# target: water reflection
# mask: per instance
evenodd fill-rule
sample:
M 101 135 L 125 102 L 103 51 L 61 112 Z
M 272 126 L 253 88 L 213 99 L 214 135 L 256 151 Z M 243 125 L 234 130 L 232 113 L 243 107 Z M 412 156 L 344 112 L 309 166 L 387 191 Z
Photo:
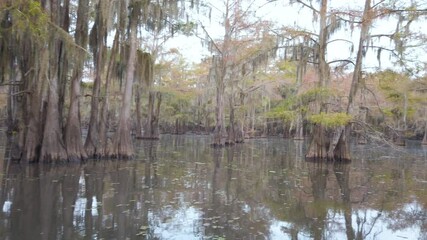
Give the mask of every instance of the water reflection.
M 305 162 L 303 158 L 305 142 L 280 139 L 255 139 L 232 148 L 214 149 L 209 147 L 210 138 L 200 136 L 174 136 L 164 135 L 160 141 L 140 141 L 135 143 L 138 150 L 137 159 L 132 161 L 90 161 L 82 165 L 36 166 L 22 166 L 5 162 L 2 167 L 0 201 L 2 209 L 0 213 L 0 238 L 5 239 L 334 239 L 425 239 L 427 230 L 427 174 L 426 149 L 411 147 L 410 154 L 397 153 L 391 158 L 383 158 L 392 150 L 385 148 L 375 150 L 356 146 L 357 151 L 363 150 L 364 154 L 350 164 L 320 164 Z

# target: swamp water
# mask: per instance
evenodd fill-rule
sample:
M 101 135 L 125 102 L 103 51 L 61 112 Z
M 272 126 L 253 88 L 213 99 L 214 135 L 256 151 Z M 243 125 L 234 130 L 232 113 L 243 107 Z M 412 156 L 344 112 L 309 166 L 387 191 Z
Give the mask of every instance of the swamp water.
M 206 136 L 183 136 L 163 135 L 160 141 L 136 141 L 137 156 L 135 160 L 123 161 L 89 161 L 83 164 L 45 165 L 16 165 L 3 160 L 0 178 L 0 239 L 216 239 L 427 239 L 427 149 L 417 145 L 396 149 L 366 145 L 352 147 L 354 159 L 350 164 L 322 164 L 306 162 L 303 157 L 306 146 L 304 142 L 276 138 L 248 140 L 246 143 L 223 149 L 214 149 L 209 146 L 211 139 Z

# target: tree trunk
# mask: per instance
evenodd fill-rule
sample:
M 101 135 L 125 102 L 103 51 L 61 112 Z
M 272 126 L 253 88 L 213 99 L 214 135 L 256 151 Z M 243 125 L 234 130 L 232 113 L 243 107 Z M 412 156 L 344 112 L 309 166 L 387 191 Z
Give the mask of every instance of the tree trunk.
M 76 55 L 76 64 L 72 79 L 70 91 L 70 105 L 67 120 L 65 134 L 65 143 L 69 161 L 79 161 L 87 158 L 87 155 L 84 149 L 81 133 L 80 106 L 80 99 L 81 95 L 80 86 L 80 82 L 82 78 L 85 53 L 78 49 Z M 77 13 L 77 24 L 75 38 L 76 44 L 77 44 L 84 48 L 87 44 L 88 34 L 88 16 L 89 0 L 79 0 L 79 3 Z
M 362 65 L 363 57 L 364 45 L 368 38 L 369 30 L 372 21 L 371 10 L 371 0 L 365 0 L 364 12 L 363 12 L 361 29 L 360 34 L 358 49 L 355 66 L 352 79 L 348 100 L 347 110 L 346 113 L 350 115 L 354 115 L 354 99 L 358 90 L 361 77 L 362 73 Z M 340 132 L 341 136 L 336 144 L 336 149 L 334 152 L 334 158 L 342 160 L 346 160 L 350 161 L 351 158 L 349 150 L 349 141 L 351 129 L 351 122 L 345 126 L 344 130 L 337 130 Z
M 427 145 L 427 121 L 426 119 L 425 127 L 424 136 L 422 141 L 422 145 Z
M 105 49 L 104 39 L 105 37 L 105 22 L 106 14 L 103 6 L 102 1 L 97 4 L 97 14 L 95 22 L 90 36 L 92 45 L 95 44 L 95 46 L 92 46 L 95 66 L 95 74 L 94 85 L 92 90 L 91 103 L 91 110 L 90 115 L 88 132 L 85 143 L 84 147 L 88 156 L 89 157 L 94 158 L 101 157 L 100 147 L 99 126 L 99 111 L 100 97 L 101 81 L 101 77 L 103 70 L 103 57 Z
M 232 94 L 229 98 L 229 104 L 230 110 L 229 123 L 228 138 L 226 142 L 226 145 L 234 145 L 236 136 L 234 135 L 236 134 L 235 127 L 235 113 L 233 97 Z
M 216 97 L 215 118 L 216 122 L 215 123 L 215 127 L 213 135 L 214 140 L 212 145 L 215 147 L 222 147 L 225 145 L 225 141 L 226 131 L 224 123 L 224 103 L 225 85 L 224 80 L 225 72 L 224 74 L 225 69 L 222 67 L 224 60 L 215 58 L 213 60 L 213 67 L 215 72 L 216 88 Z
M 351 129 L 351 125 L 349 123 L 347 126 L 334 129 L 333 138 L 328 141 L 322 141 L 322 144 L 326 144 L 325 147 L 329 150 L 326 152 L 318 151 L 319 143 L 311 143 L 307 156 L 308 158 L 331 159 L 345 161 L 350 161 L 349 142 L 348 144 Z M 371 9 L 370 4 L 371 0 L 366 0 L 362 20 L 361 32 L 360 35 L 355 67 L 351 84 L 346 113 L 351 115 L 354 111 L 354 98 L 355 98 L 361 76 L 362 63 L 363 57 L 364 45 L 368 37 L 369 28 L 372 20 L 370 14 Z M 320 139 L 319 135 L 324 135 L 327 133 L 318 131 L 325 131 L 326 129 L 320 127 L 312 140 Z M 322 0 L 322 10 L 326 4 L 327 0 Z M 318 43 L 322 46 L 322 39 Z M 320 76 L 322 81 L 322 72 L 320 72 Z M 321 15 L 321 27 L 322 25 L 322 12 Z M 327 86 L 330 84 L 328 83 L 322 86 Z M 321 29 L 321 39 L 323 34 Z M 318 148 L 312 150 L 311 148 Z
M 297 115 L 295 131 L 296 130 L 294 137 L 294 140 L 303 140 L 304 138 L 303 120 L 303 117 L 301 113 L 300 112 Z
M 110 93 L 109 95 L 110 88 L 110 84 L 113 70 L 116 56 L 119 49 L 119 41 L 120 31 L 116 31 L 114 39 L 113 46 L 108 66 L 103 98 L 100 117 L 99 122 L 99 131 L 100 151 L 100 155 L 104 156 L 108 156 L 108 143 L 109 145 L 108 136 L 108 125 L 109 101 Z
M 364 129 L 360 129 L 357 136 L 357 143 L 361 145 L 367 144 L 367 139 L 363 130 Z M 362 123 L 366 123 L 366 120 L 368 112 L 368 108 L 363 106 L 360 107 L 360 112 L 361 118 L 360 120 Z
M 129 36 L 129 40 L 130 48 L 128 61 L 126 71 L 126 78 L 125 87 L 122 93 L 122 105 L 119 118 L 118 128 L 116 132 L 114 137 L 112 149 L 111 156 L 119 158 L 132 158 L 134 154 L 132 139 L 130 129 L 130 111 L 132 96 L 132 92 L 135 69 L 136 52 L 136 48 L 137 40 L 136 38 L 137 22 L 140 10 L 138 4 L 133 0 L 130 19 Z
M 138 139 L 142 139 L 143 137 L 142 117 L 142 115 L 141 108 L 142 110 L 141 101 L 141 93 L 142 89 L 141 87 L 141 83 L 138 83 L 136 87 L 135 95 L 135 99 L 136 117 L 136 124 L 135 128 L 136 132 L 136 138 Z M 149 107 L 150 105 L 150 97 L 149 99 Z
M 49 71 L 45 74 L 48 78 L 47 95 L 48 93 L 46 116 L 44 123 L 43 138 L 40 153 L 40 161 L 45 162 L 55 162 L 67 160 L 67 154 L 63 143 L 62 132 L 60 125 L 58 88 L 59 76 L 59 70 L 61 62 L 60 55 L 62 41 L 58 40 L 55 33 L 51 33 L 49 41 Z M 50 6 L 51 20 L 54 22 L 58 22 L 58 18 L 57 13 L 59 6 L 54 0 Z
M 148 113 L 148 114 L 144 128 L 143 137 L 141 138 L 156 140 L 160 138 L 159 129 L 159 118 L 161 102 L 162 96 L 161 98 L 161 93 L 156 91 L 149 91 Z M 179 129 L 177 128 L 176 130 L 178 134 L 179 133 Z
M 101 80 L 100 72 L 101 70 L 99 65 L 96 69 L 96 73 L 97 72 L 95 77 L 93 89 L 91 99 L 91 107 L 89 123 L 88 134 L 85 143 L 84 147 L 89 157 L 99 157 L 99 128 L 98 124 L 99 114 L 99 100 Z M 98 61 L 100 61 L 102 57 L 98 56 Z M 99 50 L 100 52 L 103 50 Z M 100 54 L 102 53 L 97 53 Z
M 36 69 L 39 69 L 35 75 L 34 79 L 29 79 L 28 89 L 32 89 L 32 93 L 26 96 L 28 104 L 26 113 L 26 117 L 28 120 L 25 124 L 24 136 L 22 146 L 23 144 L 23 149 L 22 156 L 21 160 L 25 162 L 35 162 L 39 160 L 40 149 L 42 140 L 42 110 L 43 100 L 42 91 L 44 87 L 45 83 L 45 75 L 47 71 L 48 61 L 48 54 L 47 47 L 45 47 L 40 50 L 40 64 L 36 62 Z
M 327 147 L 329 144 L 329 139 L 324 128 L 321 124 L 314 126 L 312 135 L 312 140 L 307 153 L 306 154 L 306 159 L 310 161 L 316 161 L 320 159 L 327 159 Z
M 329 67 L 326 61 L 326 55 L 328 35 L 327 22 L 327 18 L 328 0 L 321 0 L 320 19 L 319 24 L 320 22 L 319 42 L 318 46 L 319 60 L 318 58 L 319 64 L 318 68 L 319 80 L 319 86 L 324 88 L 329 86 Z M 318 159 L 322 160 L 328 158 L 327 154 L 327 150 L 329 143 L 329 139 L 325 139 L 327 134 L 326 129 L 322 124 L 315 124 L 313 131 L 313 137 L 309 146 L 306 158 L 310 160 Z M 327 112 L 327 108 L 321 99 L 318 103 L 319 104 L 318 109 L 322 112 Z

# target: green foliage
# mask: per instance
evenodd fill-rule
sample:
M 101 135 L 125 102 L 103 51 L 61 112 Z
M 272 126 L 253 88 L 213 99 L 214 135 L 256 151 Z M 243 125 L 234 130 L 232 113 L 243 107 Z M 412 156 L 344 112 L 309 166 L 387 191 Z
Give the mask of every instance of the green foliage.
M 266 113 L 266 117 L 269 118 L 277 118 L 282 120 L 285 122 L 289 122 L 295 119 L 296 113 L 296 111 L 283 109 L 279 107 L 275 108 L 273 110 Z
M 315 124 L 320 124 L 327 127 L 333 127 L 344 126 L 348 124 L 352 119 L 352 116 L 347 114 L 348 113 L 325 113 L 323 112 L 319 114 L 312 115 L 309 117 L 309 121 Z
M 333 92 L 330 89 L 318 87 L 317 88 L 313 88 L 307 91 L 299 96 L 299 101 L 303 103 L 307 103 L 315 101 L 324 100 L 326 100 L 328 97 L 333 96 Z
M 86 89 L 91 90 L 93 88 L 94 82 L 90 81 L 92 82 L 86 82 L 82 81 L 81 83 L 81 87 L 82 89 Z
M 295 62 L 287 60 L 285 60 L 276 63 L 276 67 L 282 72 L 285 73 L 285 77 L 290 78 L 295 78 L 296 76 L 297 69 L 297 65 Z
M 320 99 L 325 99 L 333 94 L 332 93 L 331 90 L 324 88 L 315 88 L 311 89 L 306 92 L 299 95 L 295 95 L 293 91 L 288 89 L 282 90 L 282 95 L 287 97 L 281 101 L 278 105 L 272 108 L 272 110 L 266 113 L 266 117 L 271 118 L 276 118 L 281 119 L 286 122 L 293 121 L 298 114 L 299 113 L 304 115 L 309 109 L 308 106 L 309 103 Z
M 12 30 L 19 35 L 22 33 L 27 32 L 33 37 L 42 41 L 46 39 L 48 35 L 48 31 L 49 17 L 43 10 L 40 2 L 31 0 L 32 1 L 24 1 L 20 3 L 10 10 L 12 17 L 12 22 L 13 26 Z
M 195 93 L 190 91 L 180 91 L 167 88 L 158 89 L 162 92 L 163 100 L 163 104 L 161 105 L 162 113 L 162 118 L 165 122 L 172 123 L 178 120 L 186 122 L 191 121 L 193 113 L 191 110 L 191 103 L 195 96 Z

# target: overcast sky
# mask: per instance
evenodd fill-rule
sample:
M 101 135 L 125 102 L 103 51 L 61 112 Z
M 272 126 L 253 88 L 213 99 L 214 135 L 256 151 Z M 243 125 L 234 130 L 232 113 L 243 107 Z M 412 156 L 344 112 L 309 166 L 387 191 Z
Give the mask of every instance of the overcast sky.
M 266 4 L 266 0 L 255 0 L 253 9 L 257 9 L 257 16 L 265 20 L 276 22 L 280 26 L 298 26 L 317 33 L 318 23 L 312 21 L 312 13 L 306 8 L 302 8 L 297 4 L 291 6 L 285 1 L 278 1 Z M 199 63 L 200 59 L 210 55 L 206 47 L 202 45 L 200 39 L 196 37 L 191 37 L 179 36 L 168 42 L 167 47 L 178 48 L 183 55 L 190 61 Z M 212 11 L 212 19 L 210 20 L 206 17 L 207 13 L 201 10 L 199 15 L 191 16 L 195 19 L 198 19 L 206 28 L 210 35 L 215 38 L 222 38 L 224 29 L 220 24 L 224 2 L 220 1 L 211 1 Z M 340 59 L 354 58 L 354 54 L 351 56 L 350 50 L 351 46 L 349 43 L 337 41 L 329 45 L 327 55 L 329 61 Z M 370 32 L 374 34 L 380 33 L 384 34 L 391 33 L 396 27 L 397 19 L 390 18 L 385 20 L 376 21 Z M 331 0 L 329 6 L 333 8 L 348 9 L 357 9 L 362 10 L 364 1 L 358 0 Z M 364 60 L 365 70 L 374 70 L 379 66 L 377 58 L 377 53 L 373 51 L 369 51 Z M 359 37 L 359 29 L 355 29 L 351 37 L 349 31 L 341 31 L 331 37 L 332 39 L 339 38 L 351 39 L 356 45 Z M 394 63 L 390 61 L 388 53 L 383 51 L 381 65 L 382 69 L 396 67 Z M 425 51 L 418 50 L 413 52 L 413 58 L 423 62 L 427 62 Z M 413 24 L 412 28 L 420 32 L 427 32 L 423 21 L 417 24 Z M 390 47 L 390 40 L 382 39 L 381 45 Z M 204 36 L 201 32 L 199 29 L 199 35 Z M 315 0 L 313 4 L 318 4 Z M 379 1 L 372 0 L 374 3 Z

